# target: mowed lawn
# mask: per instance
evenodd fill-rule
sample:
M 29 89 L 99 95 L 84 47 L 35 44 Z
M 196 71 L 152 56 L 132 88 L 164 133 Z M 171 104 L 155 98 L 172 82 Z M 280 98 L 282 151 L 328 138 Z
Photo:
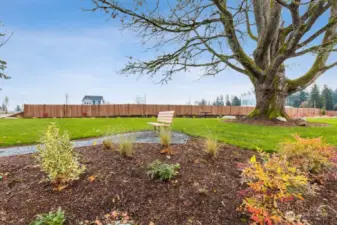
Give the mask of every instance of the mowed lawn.
M 331 126 L 323 127 L 282 127 L 260 126 L 241 124 L 225 123 L 219 119 L 212 118 L 208 119 L 202 118 L 175 118 L 173 124 L 173 130 L 177 131 L 181 131 L 193 136 L 205 137 L 211 135 L 218 138 L 218 140 L 226 143 L 244 148 L 251 149 L 261 148 L 268 151 L 275 150 L 279 143 L 289 138 L 294 134 L 298 134 L 303 137 L 324 137 L 328 143 L 337 146 L 337 119 L 311 119 L 311 121 L 329 123 Z M 155 118 L 69 118 L 65 119 L 24 119 L 10 120 L 0 119 L 0 147 L 28 144 L 36 143 L 44 133 L 47 127 L 51 122 L 55 122 L 63 130 L 67 130 L 72 139 L 76 139 L 100 136 L 106 135 L 108 133 L 119 133 L 132 131 L 149 130 L 153 128 L 146 123 L 150 121 L 155 121 Z

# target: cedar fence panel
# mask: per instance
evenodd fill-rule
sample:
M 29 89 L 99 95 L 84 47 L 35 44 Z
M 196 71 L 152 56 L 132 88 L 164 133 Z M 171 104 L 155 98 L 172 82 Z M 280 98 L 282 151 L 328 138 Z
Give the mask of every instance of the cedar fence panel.
M 57 118 L 70 117 L 106 117 L 129 116 L 156 116 L 161 111 L 175 111 L 175 116 L 199 116 L 203 115 L 203 112 L 207 112 L 211 116 L 236 115 L 247 115 L 254 110 L 254 107 L 226 106 L 206 106 L 184 105 L 158 105 L 150 104 L 152 105 L 142 104 L 116 104 L 112 105 L 24 105 L 24 118 L 31 118 L 35 117 L 40 118 L 49 118 L 53 117 Z M 290 117 L 315 116 L 321 116 L 321 110 L 312 108 L 286 108 L 286 111 Z M 337 111 L 327 111 L 326 116 L 337 116 Z

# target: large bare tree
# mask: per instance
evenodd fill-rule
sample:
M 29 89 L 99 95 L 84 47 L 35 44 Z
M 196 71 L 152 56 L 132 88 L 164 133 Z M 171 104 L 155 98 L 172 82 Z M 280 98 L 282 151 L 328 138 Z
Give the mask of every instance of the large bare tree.
M 228 68 L 248 76 L 255 89 L 257 104 L 251 116 L 257 117 L 274 118 L 280 116 L 287 116 L 284 108 L 285 98 L 289 95 L 305 88 L 311 84 L 326 71 L 337 65 L 337 62 L 329 62 L 328 59 L 331 53 L 337 51 L 334 47 L 337 42 L 336 30 L 337 26 L 337 0 L 331 0 L 169 0 L 136 0 L 132 1 L 116 0 L 92 0 L 94 4 L 92 11 L 102 10 L 110 17 L 120 19 L 124 28 L 136 31 L 141 37 L 143 41 L 153 45 L 153 49 L 159 50 L 160 54 L 147 61 L 130 60 L 129 64 L 122 70 L 126 73 L 135 73 L 153 75 L 159 73 L 163 74 L 162 82 L 170 80 L 173 74 L 191 68 L 196 67 L 204 69 L 204 75 L 215 75 Z M 291 79 L 286 76 L 286 60 L 312 53 L 315 57 L 310 68 L 305 74 L 298 74 L 296 79 Z

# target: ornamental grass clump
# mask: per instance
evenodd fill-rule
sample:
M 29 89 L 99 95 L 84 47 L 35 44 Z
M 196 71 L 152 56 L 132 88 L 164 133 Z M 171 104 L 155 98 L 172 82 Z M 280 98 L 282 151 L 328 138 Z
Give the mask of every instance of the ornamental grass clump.
M 66 132 L 61 136 L 59 129 L 54 122 L 48 126 L 45 136 L 41 138 L 41 144 L 37 146 L 38 153 L 36 157 L 39 163 L 41 170 L 46 173 L 49 181 L 56 186 L 61 185 L 65 185 L 70 182 L 74 180 L 78 180 L 80 176 L 85 170 L 85 166 L 79 163 L 77 154 L 73 150 L 73 146 L 70 141 L 69 136 Z
M 172 137 L 171 129 L 169 127 L 165 128 L 167 127 L 161 127 L 159 133 L 160 141 L 161 145 L 165 147 L 169 147 L 171 143 Z
M 108 139 L 104 139 L 102 143 L 104 147 L 104 149 L 109 150 L 113 149 L 113 143 L 111 139 L 107 138 Z
M 288 222 L 287 214 L 280 209 L 280 206 L 284 203 L 296 200 L 296 199 L 303 200 L 305 195 L 313 192 L 306 176 L 302 173 L 296 167 L 292 167 L 288 161 L 276 155 L 271 156 L 263 154 L 264 162 L 259 162 L 254 155 L 246 166 L 242 170 L 242 182 L 249 187 L 245 190 L 238 192 L 243 198 L 243 203 L 238 210 L 243 211 L 250 214 L 250 219 L 254 222 L 251 224 L 296 224 Z M 297 220 L 299 225 L 301 219 L 298 216 Z
M 119 151 L 121 155 L 126 157 L 130 157 L 134 154 L 134 150 L 133 146 L 134 138 L 131 136 L 126 135 L 128 134 L 122 134 L 119 138 L 119 144 L 118 142 L 119 147 Z
M 217 143 L 217 139 L 210 135 L 208 135 L 206 141 L 205 139 L 205 144 L 204 149 L 205 147 L 205 152 L 210 156 L 214 158 L 216 158 L 218 152 L 219 146 L 218 141 Z
M 314 176 L 316 175 L 320 175 L 332 172 L 337 169 L 337 153 L 335 149 L 331 146 L 326 143 L 322 138 L 302 138 L 296 135 L 293 140 L 289 140 L 280 144 L 278 151 L 278 154 L 283 158 L 284 158 L 293 166 L 304 172 Z

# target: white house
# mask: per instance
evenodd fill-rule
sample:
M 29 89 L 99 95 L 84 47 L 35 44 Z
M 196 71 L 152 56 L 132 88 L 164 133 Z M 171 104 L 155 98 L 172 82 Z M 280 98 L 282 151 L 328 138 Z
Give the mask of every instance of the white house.
M 82 100 L 82 104 L 85 105 L 102 105 L 104 102 L 103 96 L 87 96 L 86 94 Z

